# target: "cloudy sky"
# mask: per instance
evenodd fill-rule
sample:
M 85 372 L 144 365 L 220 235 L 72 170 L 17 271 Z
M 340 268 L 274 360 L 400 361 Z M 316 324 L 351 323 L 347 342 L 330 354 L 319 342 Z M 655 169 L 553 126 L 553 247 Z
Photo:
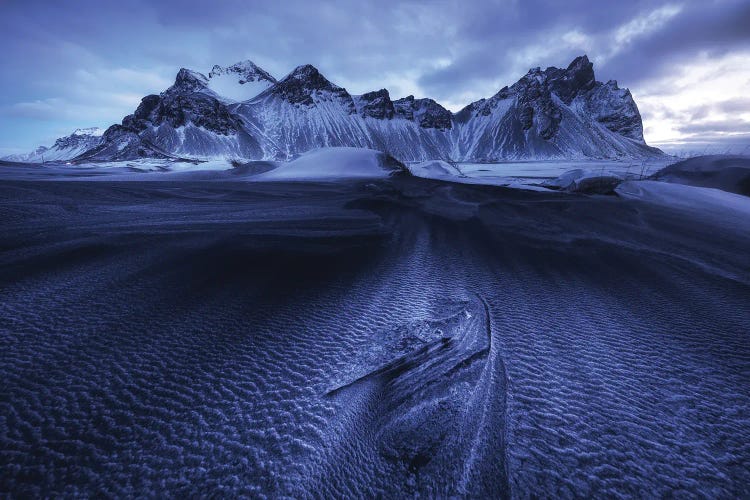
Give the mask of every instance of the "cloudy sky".
M 508 0 L 486 1 L 452 0 L 373 0 L 369 1 L 253 0 L 174 0 L 64 1 L 0 0 L 0 29 L 2 34 L 0 94 L 0 155 L 31 150 L 79 127 L 110 125 L 134 110 L 143 95 L 162 91 L 171 84 L 180 66 L 207 73 L 214 64 L 227 65 L 249 58 L 279 79 L 299 64 L 311 63 L 330 79 L 355 94 L 386 87 L 395 98 L 410 94 L 433 97 L 454 112 L 473 100 L 489 96 L 522 76 L 530 67 L 566 66 L 575 56 L 586 53 L 593 62 L 598 80 L 614 79 L 631 90 L 643 115 L 647 142 L 669 150 L 750 152 L 750 0 L 603 1 L 599 0 Z

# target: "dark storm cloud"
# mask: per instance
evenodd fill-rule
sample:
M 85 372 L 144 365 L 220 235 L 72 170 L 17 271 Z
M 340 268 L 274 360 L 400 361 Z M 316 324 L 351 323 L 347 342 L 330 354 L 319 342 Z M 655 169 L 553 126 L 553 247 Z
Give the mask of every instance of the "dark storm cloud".
M 250 58 L 279 78 L 299 64 L 313 63 L 327 76 L 356 94 L 386 86 L 397 96 L 409 93 L 433 97 L 455 108 L 477 98 L 494 94 L 502 85 L 513 83 L 532 66 L 562 66 L 584 51 L 594 61 L 599 79 L 615 78 L 631 88 L 649 79 L 668 78 L 674 66 L 706 52 L 717 56 L 749 48 L 750 4 L 746 1 L 657 1 L 603 2 L 596 0 L 504 0 L 473 2 L 454 0 L 306 1 L 172 0 L 165 1 L 127 0 L 112 2 L 77 0 L 64 2 L 0 0 L 0 28 L 4 34 L 0 65 L 3 69 L 0 97 L 0 150 L 18 146 L 24 149 L 80 126 L 110 124 L 132 110 L 142 95 L 164 90 L 181 66 L 207 72 L 213 64 L 227 64 Z
M 738 49 L 750 47 L 750 2 L 731 0 L 727 1 L 663 2 L 523 2 L 523 9 L 499 6 L 491 10 L 472 11 L 463 19 L 458 42 L 465 49 L 451 65 L 423 75 L 419 82 L 434 94 L 447 94 L 456 89 L 495 80 L 501 75 L 509 85 L 530 66 L 563 65 L 586 51 L 594 62 L 599 77 L 604 80 L 615 79 L 630 85 L 671 70 L 673 64 L 693 58 L 701 52 L 719 55 Z M 640 16 L 645 18 L 660 7 L 680 9 L 678 13 L 657 29 L 635 37 L 628 43 L 617 43 L 616 33 L 619 28 Z M 526 53 L 537 58 L 525 61 L 517 56 Z M 577 43 L 574 33 L 582 35 Z M 616 52 L 608 58 L 610 50 Z
M 750 4 L 746 1 L 704 2 L 691 3 L 661 29 L 648 36 L 634 42 L 628 50 L 622 52 L 605 63 L 602 68 L 609 73 L 614 74 L 632 84 L 648 78 L 668 76 L 676 65 L 688 63 L 699 54 L 705 54 L 716 57 L 741 49 L 750 49 Z
M 502 78 L 508 84 L 512 83 L 532 66 L 564 65 L 577 56 L 588 50 L 583 44 L 560 45 L 560 37 L 574 29 L 592 36 L 603 33 L 635 15 L 652 2 L 587 2 L 583 1 L 563 2 L 536 1 L 527 2 L 495 3 L 489 6 L 475 6 L 459 17 L 459 28 L 455 43 L 458 48 L 456 59 L 451 65 L 423 75 L 420 82 L 426 89 L 436 93 L 446 93 L 461 87 Z M 532 57 L 527 61 L 523 60 L 526 55 Z

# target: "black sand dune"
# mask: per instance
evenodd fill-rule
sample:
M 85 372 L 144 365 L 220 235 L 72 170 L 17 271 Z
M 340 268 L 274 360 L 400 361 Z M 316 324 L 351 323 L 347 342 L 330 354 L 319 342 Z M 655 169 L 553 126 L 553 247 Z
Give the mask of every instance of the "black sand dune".
M 588 197 L 454 185 L 408 178 L 350 184 L 203 182 L 1 182 L 0 200 L 0 493 L 18 495 L 194 496 L 205 495 L 380 497 L 469 495 L 478 497 L 667 496 L 745 497 L 750 488 L 750 234 L 688 217 L 680 212 L 615 197 Z
M 714 188 L 743 195 L 750 196 L 750 157 L 746 156 L 716 155 L 709 155 L 692 158 L 672 164 L 659 171 L 652 176 L 656 180 L 702 187 Z

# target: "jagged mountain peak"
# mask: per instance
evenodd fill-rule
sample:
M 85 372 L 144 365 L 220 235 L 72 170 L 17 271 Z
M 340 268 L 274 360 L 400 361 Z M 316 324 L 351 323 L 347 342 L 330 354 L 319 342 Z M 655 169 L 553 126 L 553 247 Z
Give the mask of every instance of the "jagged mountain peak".
M 589 61 L 588 56 L 584 55 L 576 58 L 570 63 L 562 77 L 563 81 L 567 82 L 567 90 L 572 93 L 591 90 L 596 84 L 595 74 L 593 68 L 593 63 Z
M 304 64 L 296 67 L 285 79 L 308 79 L 323 78 L 318 69 L 314 66 L 310 64 Z
M 596 83 L 593 64 L 585 54 L 575 58 L 566 68 L 548 67 L 544 70 L 539 67 L 532 68 L 520 80 L 510 87 L 511 91 L 525 90 L 531 88 L 539 88 L 548 87 L 566 102 L 570 102 L 578 92 L 591 90 Z
M 181 68 L 176 77 L 174 85 L 170 88 L 183 91 L 194 91 L 203 89 L 208 86 L 208 78 L 203 74 L 196 71 L 185 68 Z
M 252 60 L 245 60 L 226 67 L 218 65 L 214 65 L 208 76 L 209 80 L 215 79 L 224 75 L 234 75 L 238 77 L 238 83 L 243 84 L 261 80 L 265 80 L 272 83 L 276 83 L 276 79 L 267 72 L 258 66 Z
M 392 119 L 395 113 L 395 109 L 389 93 L 387 89 L 380 89 L 380 90 L 368 92 L 362 95 L 357 98 L 359 111 L 362 116 L 380 119 Z
M 343 88 L 334 84 L 324 76 L 320 72 L 314 65 L 306 64 L 297 67 L 283 79 L 278 83 L 283 84 L 297 85 L 301 83 L 306 89 L 313 90 L 324 90 L 337 91 Z
M 53 145 L 49 147 L 45 146 L 40 146 L 30 153 L 12 155 L 2 158 L 7 160 L 37 163 L 55 161 L 66 161 L 102 143 L 104 131 L 98 127 L 78 128 L 70 134 L 56 139 Z
M 387 89 L 384 88 L 379 90 L 368 92 L 361 95 L 361 98 L 368 100 L 371 100 L 379 98 L 386 98 L 390 99 L 390 95 Z
M 415 120 L 423 128 L 432 128 L 446 130 L 452 128 L 452 113 L 430 98 L 423 98 L 417 99 L 412 95 L 393 101 L 393 103 L 397 114 L 409 120 Z
M 593 65 L 586 54 L 575 57 L 568 66 L 566 70 L 570 71 L 578 69 L 583 69 L 592 67 Z
M 619 88 L 615 82 L 596 82 L 592 62 L 583 54 L 564 67 L 533 68 L 513 85 L 503 88 L 492 97 L 474 102 L 455 115 L 431 99 L 408 96 L 393 101 L 386 88 L 354 96 L 325 78 L 315 66 L 302 64 L 275 84 L 265 78 L 252 82 L 245 80 L 244 75 L 260 75 L 260 69 L 249 60 L 226 67 L 215 66 L 208 76 L 182 68 L 174 85 L 161 94 L 145 97 L 136 111 L 103 137 L 108 146 L 97 149 L 98 159 L 113 154 L 122 159 L 117 145 L 122 144 L 128 155 L 159 154 L 152 146 L 170 154 L 198 157 L 229 155 L 251 159 L 265 158 L 282 159 L 322 146 L 345 146 L 387 149 L 406 161 L 451 157 L 468 161 L 493 161 L 505 159 L 600 158 L 643 157 L 660 154 L 643 142 L 640 114 L 628 90 Z M 260 83 L 269 86 L 251 98 L 232 97 L 216 88 L 216 82 L 225 82 L 229 89 L 251 89 Z
M 281 97 L 292 104 L 314 105 L 315 101 L 312 94 L 321 93 L 327 93 L 336 98 L 343 100 L 348 113 L 355 113 L 355 107 L 351 96 L 345 89 L 334 84 L 322 75 L 317 68 L 309 64 L 299 66 L 268 90 L 273 94 Z

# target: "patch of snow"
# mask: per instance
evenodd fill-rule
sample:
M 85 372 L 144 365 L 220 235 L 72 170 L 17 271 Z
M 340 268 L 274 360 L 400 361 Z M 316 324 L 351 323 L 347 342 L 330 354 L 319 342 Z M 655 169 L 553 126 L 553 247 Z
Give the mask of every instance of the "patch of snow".
M 353 178 L 381 178 L 388 177 L 393 171 L 383 166 L 384 156 L 381 152 L 369 149 L 344 147 L 330 147 L 317 149 L 304 154 L 295 160 L 282 164 L 276 169 L 254 176 L 253 180 L 265 181 L 288 180 L 333 180 Z
M 619 179 L 623 180 L 644 177 L 662 167 L 666 160 L 644 163 L 636 162 L 579 160 L 575 161 L 528 161 L 493 163 L 458 163 L 454 166 L 444 161 L 438 160 L 407 164 L 410 173 L 419 177 L 469 184 L 482 184 L 529 189 L 566 189 L 581 183 L 590 183 L 596 179 Z
M 250 81 L 243 83 L 239 83 L 237 75 L 229 73 L 229 74 L 216 75 L 209 80 L 208 85 L 209 89 L 230 102 L 240 102 L 252 99 L 271 86 L 273 84 L 267 80 Z
M 75 130 L 71 135 L 89 136 L 100 137 L 105 133 L 105 129 L 98 127 L 90 127 L 88 128 L 80 128 Z
M 720 225 L 726 225 L 733 227 L 735 231 L 750 230 L 750 197 L 743 196 L 718 189 L 692 186 L 647 180 L 649 181 L 627 181 L 620 184 L 615 191 L 621 197 L 674 208 L 689 213 L 699 219 L 710 220 Z
M 711 155 L 692 158 L 672 164 L 655 173 L 652 177 L 657 180 L 673 183 L 684 184 L 694 186 L 715 188 L 734 193 L 746 195 L 750 195 L 750 157 L 746 156 L 718 155 Z

